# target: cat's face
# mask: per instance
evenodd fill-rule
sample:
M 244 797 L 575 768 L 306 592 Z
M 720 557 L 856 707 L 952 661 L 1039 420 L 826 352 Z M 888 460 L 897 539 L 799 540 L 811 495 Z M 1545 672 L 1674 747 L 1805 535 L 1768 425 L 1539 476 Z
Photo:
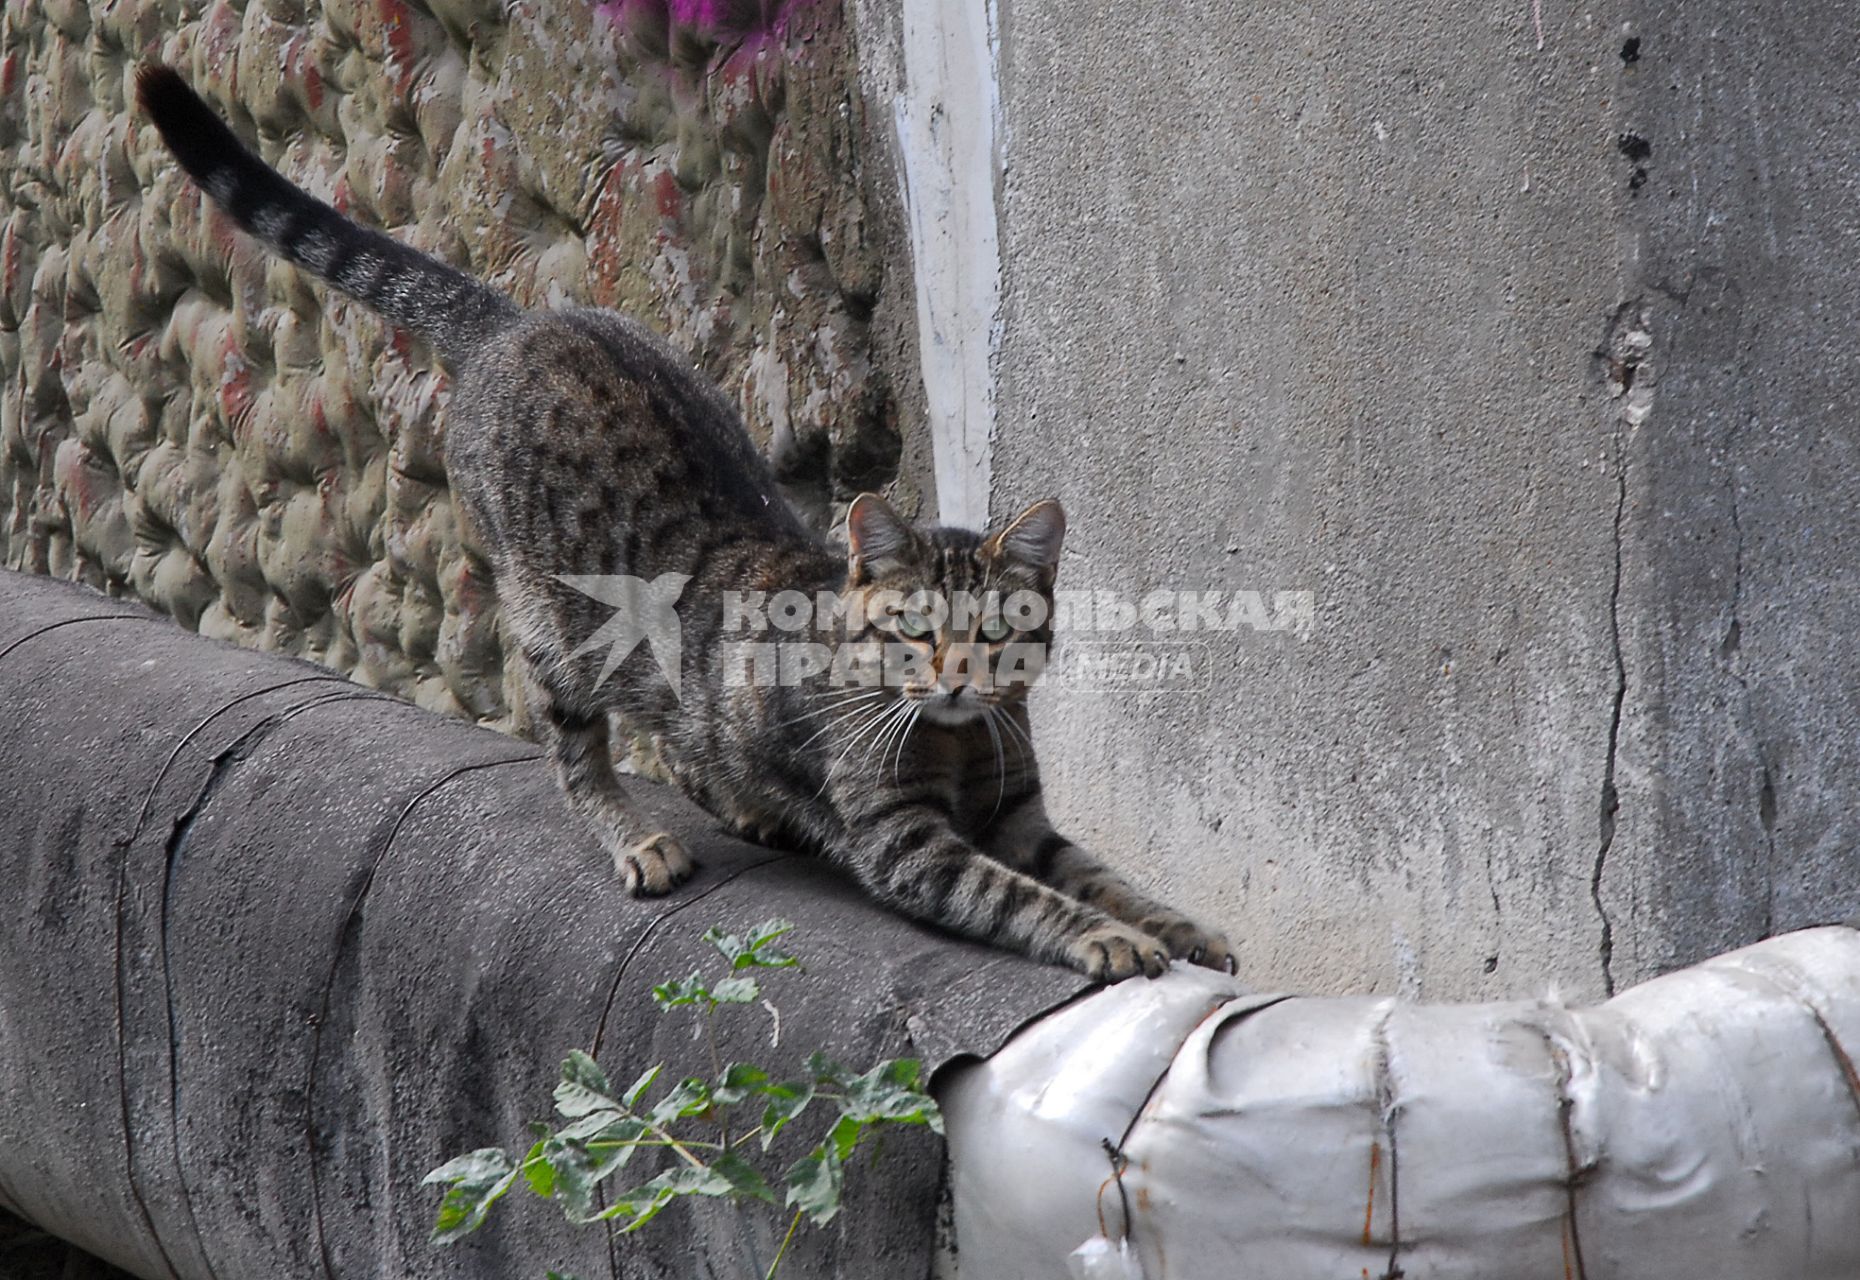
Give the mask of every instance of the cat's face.
M 934 724 L 957 725 L 985 718 L 991 710 L 1024 696 L 1044 668 L 1052 634 L 1053 588 L 1065 525 L 1064 509 L 1054 500 L 1038 501 L 991 534 L 906 523 L 883 499 L 869 493 L 856 500 L 848 514 L 849 594 L 860 595 L 865 634 L 887 648 L 885 686 Z

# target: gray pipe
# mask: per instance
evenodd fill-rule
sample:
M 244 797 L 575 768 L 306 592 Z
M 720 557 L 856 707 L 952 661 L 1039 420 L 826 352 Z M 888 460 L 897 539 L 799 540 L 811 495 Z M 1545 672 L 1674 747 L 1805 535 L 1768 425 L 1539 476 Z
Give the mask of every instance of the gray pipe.
M 687 1023 L 661 1015 L 645 996 L 650 983 L 699 964 L 704 927 L 788 916 L 808 970 L 771 980 L 783 1016 L 779 1048 L 757 1016 L 724 1025 L 727 1055 L 788 1066 L 818 1047 L 849 1063 L 913 1053 L 931 1066 L 993 1051 L 1014 1029 L 1083 989 L 1077 976 L 933 934 L 876 909 L 817 863 L 722 838 L 704 816 L 659 790 L 651 801 L 702 859 L 701 877 L 669 900 L 632 901 L 566 811 L 531 745 L 437 717 L 298 661 L 204 641 L 137 605 L 45 579 L 0 573 L 0 832 L 0 1205 L 149 1280 L 246 1280 L 253 1277 L 537 1277 L 550 1267 L 583 1277 L 742 1276 L 771 1256 L 777 1216 L 707 1204 L 622 1242 L 566 1225 L 552 1208 L 511 1197 L 474 1238 L 440 1253 L 425 1243 L 437 1197 L 420 1177 L 453 1153 L 522 1141 L 525 1121 L 543 1118 L 562 1051 L 586 1047 L 620 1078 L 653 1061 L 698 1066 Z M 783 1272 L 804 1277 L 923 1275 L 931 1253 L 942 1157 L 928 1133 L 888 1136 L 882 1159 L 848 1182 L 848 1212 L 804 1241 Z

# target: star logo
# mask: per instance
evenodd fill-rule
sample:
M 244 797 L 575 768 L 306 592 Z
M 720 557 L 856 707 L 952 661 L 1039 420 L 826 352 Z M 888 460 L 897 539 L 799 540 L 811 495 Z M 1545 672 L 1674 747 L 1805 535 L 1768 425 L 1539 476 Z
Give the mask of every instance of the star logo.
M 558 581 L 616 610 L 613 616 L 570 654 L 571 659 L 606 648 L 608 652 L 596 683 L 597 689 L 644 640 L 676 700 L 679 696 L 681 665 L 681 626 L 674 607 L 691 575 L 668 573 L 651 580 L 625 575 L 555 575 Z

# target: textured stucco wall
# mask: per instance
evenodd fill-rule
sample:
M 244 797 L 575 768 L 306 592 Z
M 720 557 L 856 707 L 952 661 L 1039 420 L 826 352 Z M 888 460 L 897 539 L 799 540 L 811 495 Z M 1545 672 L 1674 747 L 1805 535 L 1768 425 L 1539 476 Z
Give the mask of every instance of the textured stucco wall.
M 125 110 L 135 62 L 156 55 L 180 67 L 289 177 L 363 218 L 492 280 L 527 304 L 595 303 L 626 308 L 658 325 L 736 395 L 799 505 L 824 522 L 835 503 L 898 474 L 901 407 L 911 404 L 912 300 L 889 169 L 873 162 L 850 31 L 834 0 L 626 0 L 598 5 L 382 0 L 76 3 L 8 6 L 0 36 L 0 554 L 6 564 L 136 593 L 204 633 L 304 655 L 433 708 L 497 724 L 508 720 L 494 596 L 483 560 L 461 541 L 443 479 L 444 380 L 404 338 L 239 238 L 167 160 L 151 127 Z
M 993 507 L 1056 492 L 1074 516 L 1064 578 L 1076 586 L 1312 589 L 1318 605 L 1309 637 L 1243 634 L 1211 646 L 1218 670 L 1206 696 L 1043 694 L 1038 720 L 1058 813 L 1169 896 L 1206 905 L 1237 934 L 1244 973 L 1259 983 L 1467 998 L 1557 986 L 1584 997 L 1777 929 L 1849 915 L 1860 905 L 1856 676 L 1860 300 L 1860 15 L 1850 5 L 1566 4 L 1060 6 L 1001 0 L 1003 322 Z

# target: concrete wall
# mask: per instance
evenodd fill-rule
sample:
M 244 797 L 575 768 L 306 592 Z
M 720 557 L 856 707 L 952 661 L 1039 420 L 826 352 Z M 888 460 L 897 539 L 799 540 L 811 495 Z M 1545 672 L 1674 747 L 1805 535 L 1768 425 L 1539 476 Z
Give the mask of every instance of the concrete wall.
M 1317 610 L 1309 635 L 1240 633 L 1205 644 L 1215 674 L 1206 694 L 1043 694 L 1037 724 L 1058 810 L 1081 835 L 1175 900 L 1198 904 L 1236 933 L 1246 974 L 1262 983 L 1467 998 L 1557 988 L 1584 997 L 1768 933 L 1860 909 L 1856 664 L 1860 342 L 1860 13 L 1845 5 L 1630 4 L 1118 5 L 1000 1 L 997 65 L 1004 124 L 998 209 L 1003 270 L 992 503 L 998 515 L 1047 492 L 1064 497 L 1074 520 L 1062 586 L 1311 589 Z

